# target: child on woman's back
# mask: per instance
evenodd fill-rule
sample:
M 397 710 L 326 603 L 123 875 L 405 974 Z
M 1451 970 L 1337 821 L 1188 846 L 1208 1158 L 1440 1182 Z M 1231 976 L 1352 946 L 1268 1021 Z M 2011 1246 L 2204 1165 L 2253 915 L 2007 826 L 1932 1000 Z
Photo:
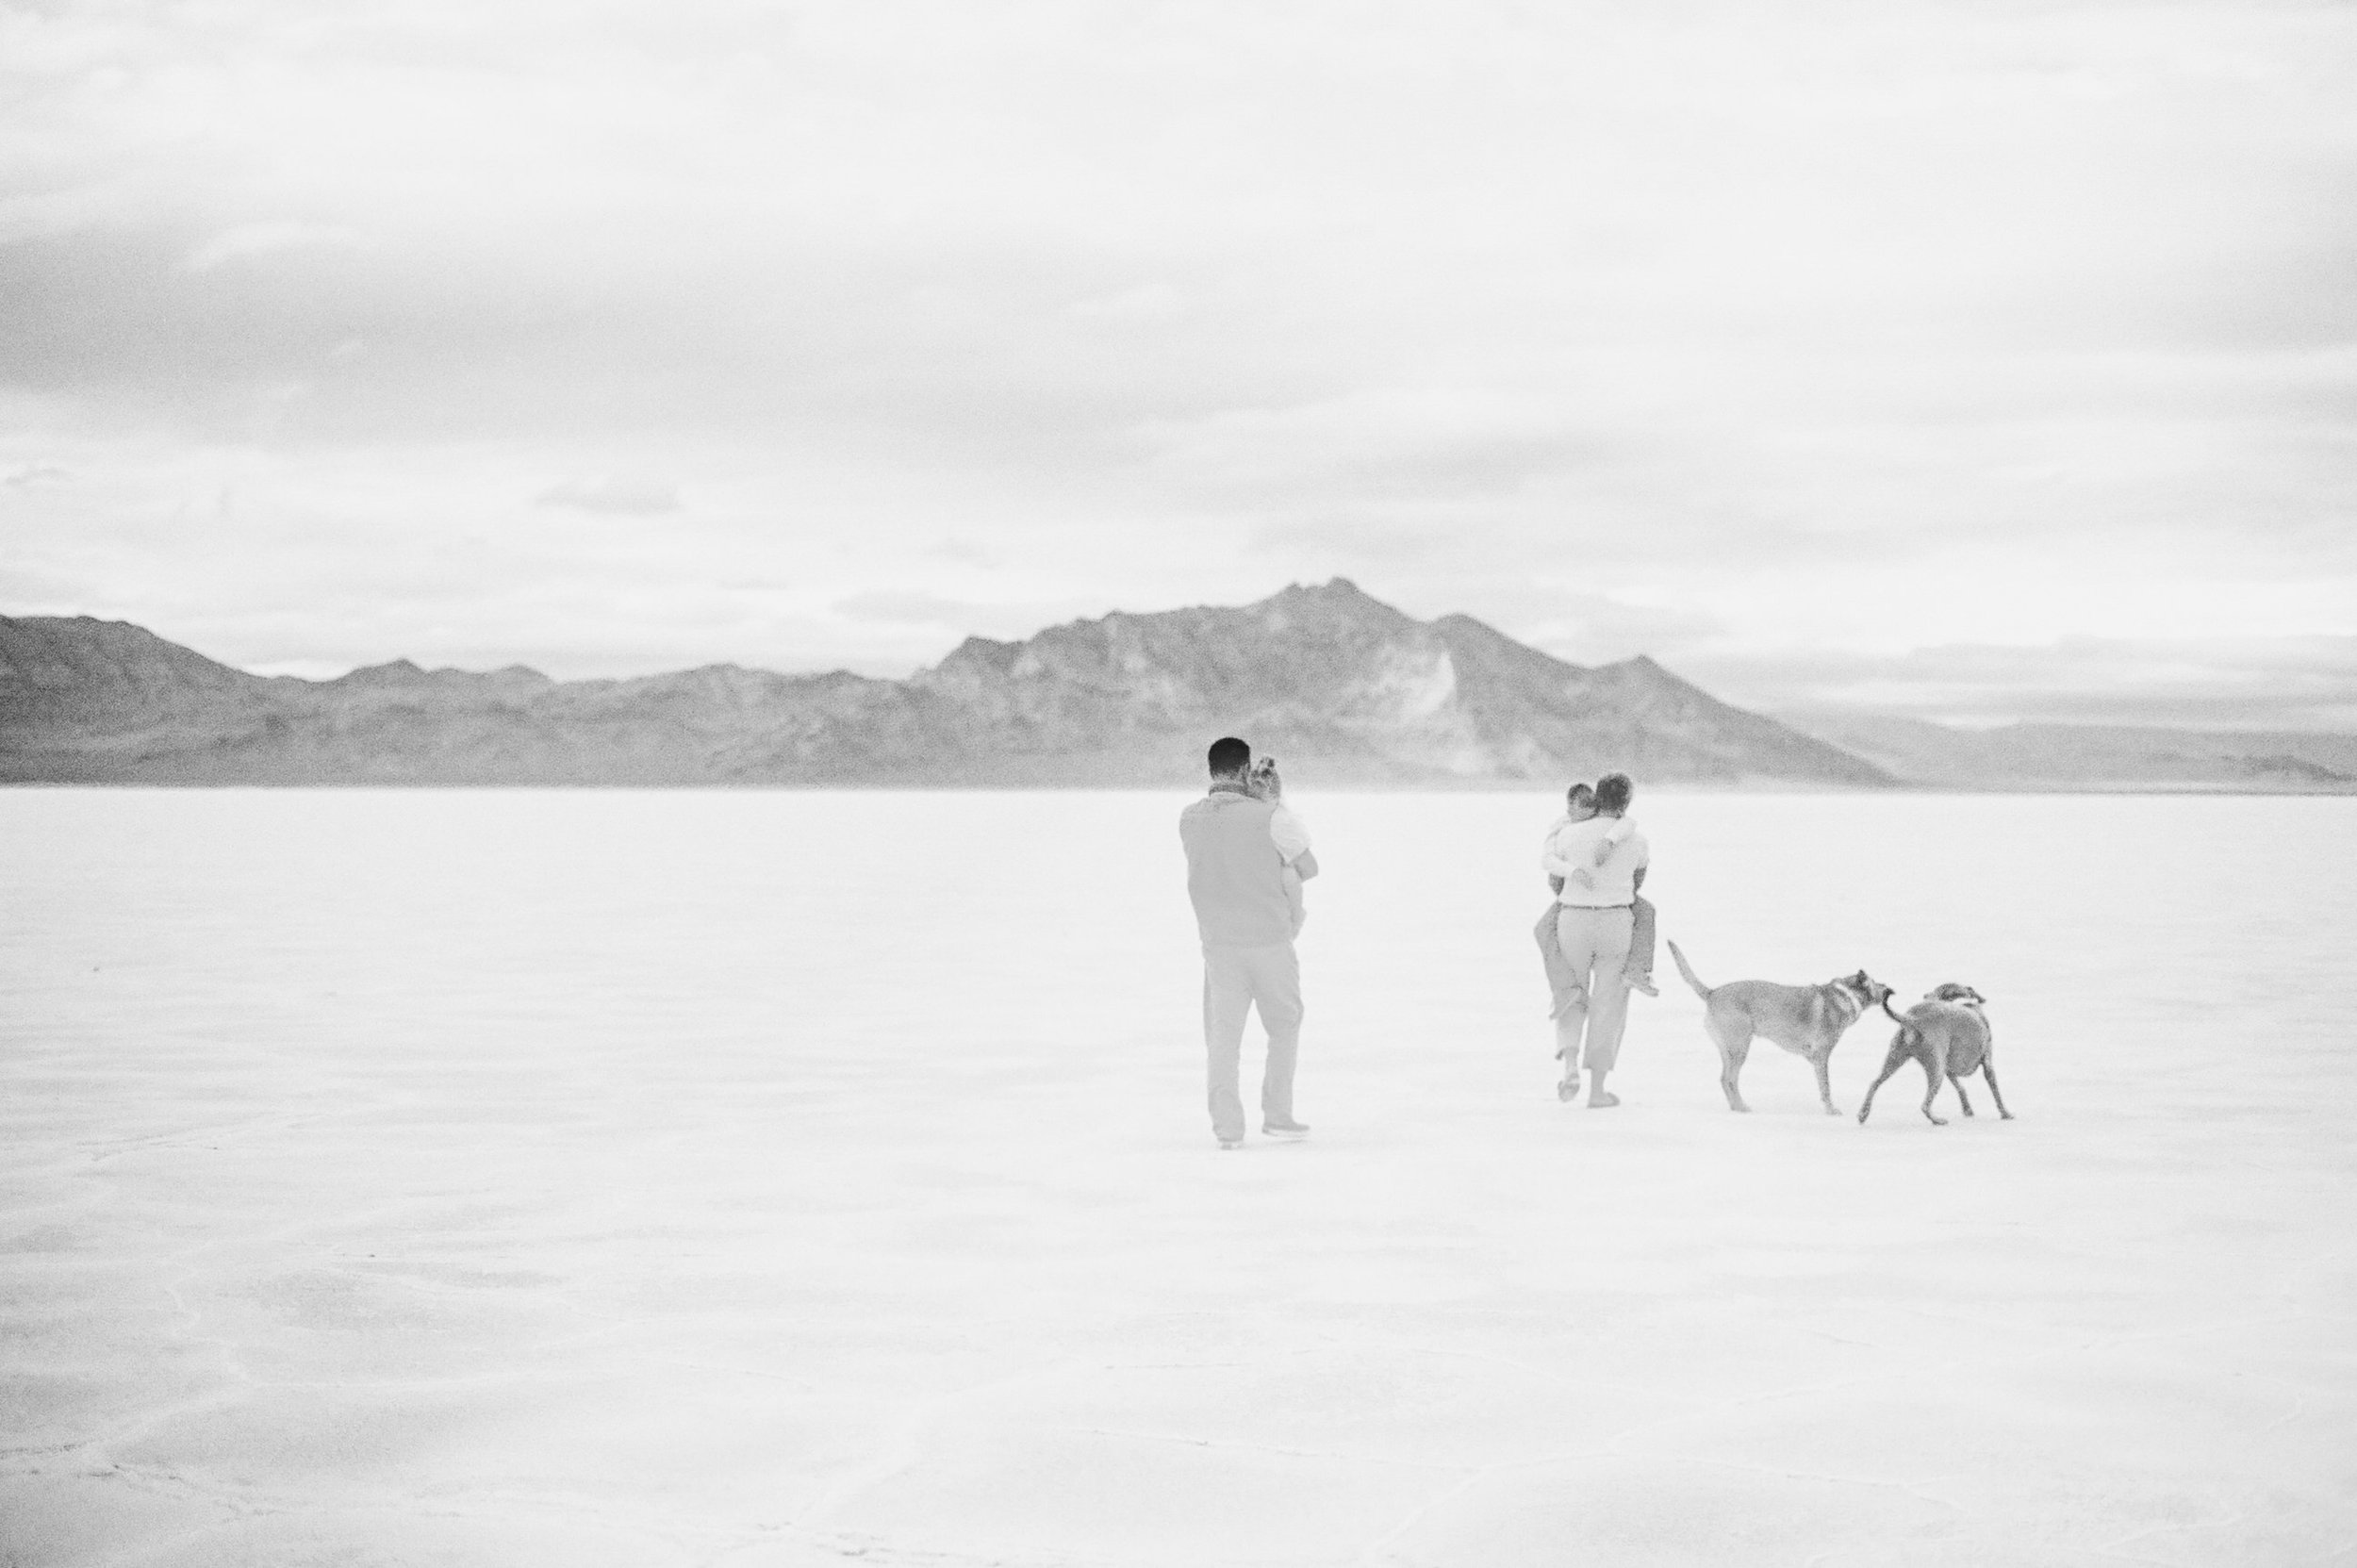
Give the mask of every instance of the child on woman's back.
M 1656 911 L 1653 903 L 1639 894 L 1633 896 L 1631 946 L 1624 975 L 1630 988 L 1649 996 L 1659 995 L 1652 980 L 1656 943 Z M 1594 788 L 1584 783 L 1574 784 L 1567 793 L 1567 812 L 1549 832 L 1550 839 L 1563 828 L 1593 818 L 1597 812 Z M 1625 816 L 1616 818 L 1594 846 L 1591 866 L 1600 868 L 1635 830 L 1634 822 Z M 1553 906 L 1542 916 L 1535 933 L 1552 979 L 1558 953 Z M 1579 886 L 1592 888 L 1595 883 L 1591 869 L 1574 869 L 1570 880 Z M 1550 874 L 1551 890 L 1560 896 L 1566 879 Z

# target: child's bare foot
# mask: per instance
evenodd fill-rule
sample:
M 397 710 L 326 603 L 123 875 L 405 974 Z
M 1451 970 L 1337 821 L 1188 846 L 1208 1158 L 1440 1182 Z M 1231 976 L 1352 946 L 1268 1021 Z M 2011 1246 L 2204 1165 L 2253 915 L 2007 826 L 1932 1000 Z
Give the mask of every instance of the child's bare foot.
M 1597 1090 L 1590 1097 L 1589 1105 L 1590 1110 L 1616 1107 L 1621 1103 L 1619 1097 L 1607 1091 Z
M 1624 981 L 1630 989 L 1653 997 L 1658 997 L 1659 991 L 1652 982 L 1649 976 L 1631 974 L 1624 976 Z
M 1581 1086 L 1581 1081 L 1577 1074 L 1573 1074 L 1558 1083 L 1558 1100 L 1568 1104 L 1577 1098 Z

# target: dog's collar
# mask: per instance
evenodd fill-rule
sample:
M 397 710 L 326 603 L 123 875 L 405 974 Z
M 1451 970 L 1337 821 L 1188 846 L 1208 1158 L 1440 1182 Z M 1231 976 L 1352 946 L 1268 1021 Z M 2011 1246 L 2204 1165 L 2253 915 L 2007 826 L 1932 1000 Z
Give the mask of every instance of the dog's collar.
M 1863 1015 L 1866 1004 L 1858 997 L 1848 982 L 1840 980 L 1830 983 L 1833 990 L 1839 996 L 1851 1003 L 1853 1010 L 1853 1018 Z

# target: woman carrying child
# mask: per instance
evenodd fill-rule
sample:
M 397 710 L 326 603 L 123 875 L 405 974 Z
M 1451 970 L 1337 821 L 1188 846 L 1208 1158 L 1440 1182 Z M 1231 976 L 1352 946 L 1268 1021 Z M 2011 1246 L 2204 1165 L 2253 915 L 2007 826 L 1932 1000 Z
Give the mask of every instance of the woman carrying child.
M 1604 1085 L 1614 1064 L 1625 1024 L 1627 997 L 1631 988 L 1656 995 L 1651 980 L 1654 941 L 1654 906 L 1638 896 L 1649 863 L 1649 845 L 1626 816 L 1634 785 L 1624 773 L 1604 774 L 1592 789 L 1575 784 L 1567 796 L 1567 814 L 1548 833 L 1540 859 L 1558 899 L 1541 920 L 1536 934 L 1555 996 L 1557 1051 L 1564 1065 L 1558 1097 L 1568 1103 L 1580 1094 L 1582 1065 L 1589 1074 L 1589 1107 L 1602 1110 L 1621 1103 Z

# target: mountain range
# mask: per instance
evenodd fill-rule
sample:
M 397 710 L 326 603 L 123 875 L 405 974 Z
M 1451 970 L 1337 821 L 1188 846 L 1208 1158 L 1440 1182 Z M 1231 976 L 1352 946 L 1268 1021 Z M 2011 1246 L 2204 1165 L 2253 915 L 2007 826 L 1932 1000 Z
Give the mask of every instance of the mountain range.
M 639 678 L 560 682 L 520 666 L 483 673 L 386 663 L 326 681 L 260 676 L 221 664 L 132 624 L 82 618 L 0 618 L 0 782 L 44 783 L 910 786 L 1191 786 L 1200 778 L 1203 746 L 1219 734 L 1239 734 L 1279 759 L 1290 781 L 1313 786 L 1499 786 L 1561 783 L 1620 767 L 1648 784 L 1853 789 L 1927 784 L 1976 788 L 2105 786 L 2053 762 L 2070 748 L 2047 745 L 2037 768 L 1970 732 L 1810 715 L 1792 724 L 1723 703 L 1644 656 L 1591 668 L 1557 660 L 1462 614 L 1421 622 L 1340 578 L 1237 607 L 1199 607 L 1070 621 L 1014 643 L 970 637 L 937 665 L 898 681 L 835 673 L 790 674 L 719 665 Z M 2114 786 L 2357 790 L 2357 739 L 2328 754 L 2294 738 L 2236 764 L 2211 757 L 2212 737 L 2173 734 L 2183 760 L 2174 774 L 2149 746 Z
M 1017 643 L 970 637 L 937 665 L 900 682 L 837 673 L 786 674 L 721 665 L 635 679 L 559 682 L 519 666 L 480 674 L 395 662 L 317 682 L 240 672 L 129 624 L 79 618 L 0 619 L 0 777 L 16 781 L 302 784 L 1131 785 L 1193 784 L 1209 739 L 1235 732 L 1280 759 L 1291 780 L 1332 785 L 1482 784 L 1589 776 L 1616 766 L 1652 782 L 1875 788 L 1892 782 L 1882 768 L 1769 718 L 1725 705 L 1644 657 L 1591 668 L 1558 661 L 1463 615 L 1424 623 L 1338 579 L 1237 607 L 1203 607 L 1066 622 Z
M 1779 718 L 1907 781 L 1962 789 L 2337 793 L 2357 791 L 2357 735 L 2282 731 L 2220 732 L 2123 725 L 2022 723 L 1969 731 L 1900 717 L 1818 710 L 1779 713 Z

